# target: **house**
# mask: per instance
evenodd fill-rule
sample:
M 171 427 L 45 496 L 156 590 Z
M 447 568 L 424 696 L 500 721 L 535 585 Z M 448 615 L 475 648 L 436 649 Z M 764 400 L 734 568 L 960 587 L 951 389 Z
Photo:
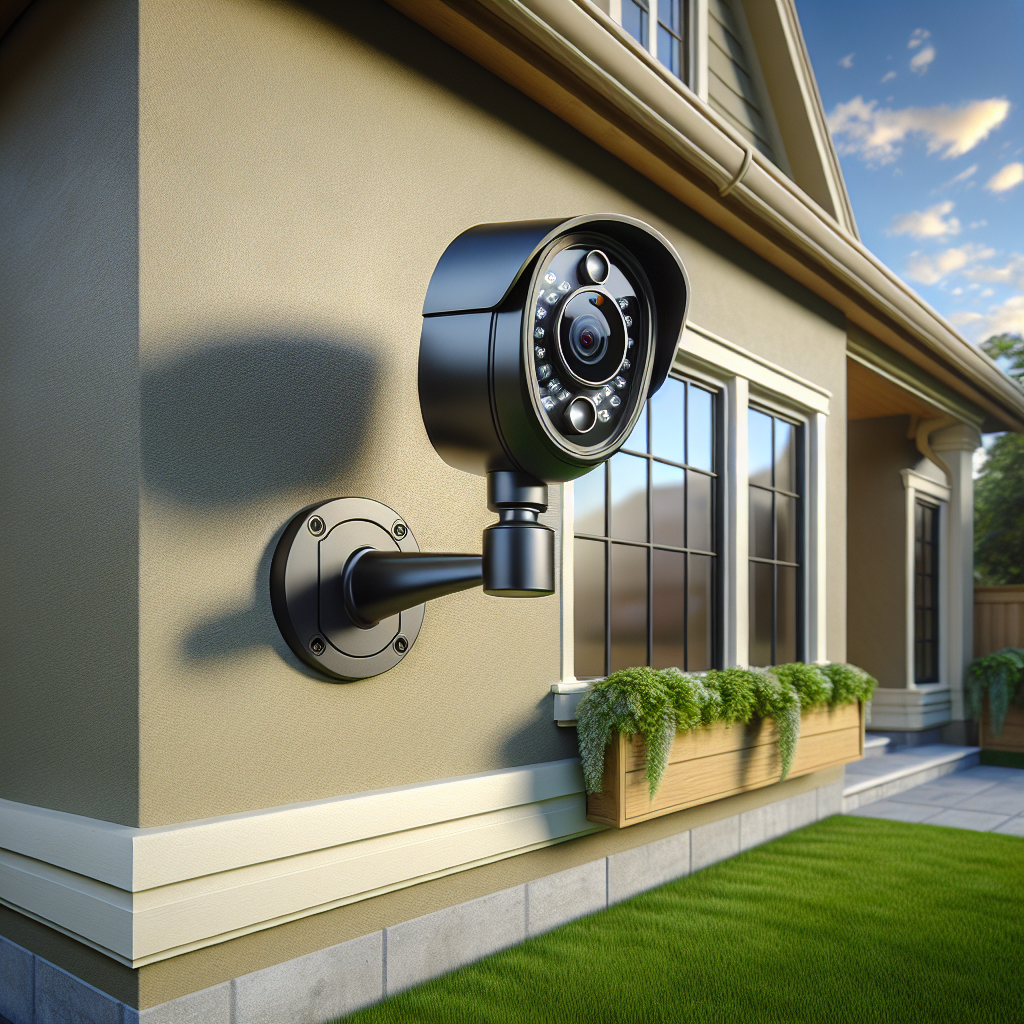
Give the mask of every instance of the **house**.
M 879 678 L 872 725 L 902 741 L 969 738 L 961 681 L 971 648 L 972 456 L 983 431 L 1024 429 L 1024 393 L 861 244 L 791 0 L 247 0 L 38 0 L 4 5 L 0 139 L 3 192 L 4 545 L 0 741 L 0 1013 L 14 1021 L 321 1021 L 839 809 L 843 768 L 827 768 L 620 830 L 588 822 L 572 719 L 585 680 L 637 662 L 686 668 L 849 659 Z M 556 596 L 507 602 L 471 590 L 430 603 L 416 644 L 391 671 L 352 683 L 332 682 L 297 659 L 277 629 L 267 581 L 279 537 L 299 510 L 339 496 L 367 497 L 397 510 L 424 550 L 476 552 L 488 524 L 484 479 L 448 466 L 431 446 L 419 411 L 417 364 L 424 294 L 448 243 L 474 225 L 601 213 L 634 217 L 662 233 L 683 260 L 691 287 L 689 315 L 668 380 L 622 454 L 574 484 L 552 487 L 542 521 L 555 531 Z

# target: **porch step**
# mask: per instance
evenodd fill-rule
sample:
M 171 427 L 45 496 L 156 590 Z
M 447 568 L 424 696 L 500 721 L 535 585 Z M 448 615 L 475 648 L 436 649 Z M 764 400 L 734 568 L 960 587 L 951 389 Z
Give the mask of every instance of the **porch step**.
M 887 753 L 883 756 L 871 756 L 866 753 L 864 758 L 846 766 L 842 808 L 844 813 L 902 792 L 939 777 L 976 766 L 979 762 L 981 748 L 972 746 L 957 746 L 945 744 L 932 744 L 900 748 L 900 753 Z
M 891 741 L 889 737 L 881 735 L 875 735 L 868 733 L 865 737 L 863 758 L 879 757 L 884 756 L 888 751 Z

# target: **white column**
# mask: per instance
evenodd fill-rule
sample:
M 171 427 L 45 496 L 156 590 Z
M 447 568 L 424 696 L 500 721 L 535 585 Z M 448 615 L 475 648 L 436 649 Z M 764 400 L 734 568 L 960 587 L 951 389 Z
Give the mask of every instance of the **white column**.
M 952 719 L 959 722 L 965 719 L 963 692 L 964 672 L 973 656 L 973 454 L 982 441 L 978 429 L 964 423 L 938 430 L 931 437 L 931 447 L 947 465 L 950 476 L 950 496 L 946 526 L 948 542 L 947 577 L 945 584 L 947 633 L 945 649 L 952 704 Z

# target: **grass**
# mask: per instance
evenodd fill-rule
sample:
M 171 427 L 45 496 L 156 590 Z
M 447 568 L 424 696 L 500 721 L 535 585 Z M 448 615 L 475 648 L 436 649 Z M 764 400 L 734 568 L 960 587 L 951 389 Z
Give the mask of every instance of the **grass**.
M 548 1022 L 858 1022 L 1024 1022 L 1024 840 L 1015 837 L 839 815 L 468 966 L 345 1018 L 350 1024 Z

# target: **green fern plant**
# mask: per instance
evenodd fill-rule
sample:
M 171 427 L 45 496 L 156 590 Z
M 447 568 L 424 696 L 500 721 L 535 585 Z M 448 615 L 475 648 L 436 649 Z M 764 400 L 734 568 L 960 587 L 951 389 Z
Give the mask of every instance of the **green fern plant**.
M 1007 647 L 999 651 L 976 659 L 969 666 L 966 677 L 965 694 L 970 715 L 977 721 L 980 715 L 984 693 L 988 692 L 988 705 L 993 733 L 997 736 L 1001 734 L 1007 711 L 1024 683 L 1024 649 Z
M 754 717 L 775 719 L 779 732 L 778 744 L 784 780 L 791 768 L 799 736 L 801 711 L 817 706 L 845 704 L 869 700 L 877 683 L 870 675 L 855 666 L 839 663 L 822 666 L 795 663 L 767 669 L 729 669 L 687 674 L 675 668 L 660 670 L 642 667 L 622 670 L 594 683 L 577 705 L 578 740 L 587 793 L 601 793 L 606 747 L 614 730 L 627 736 L 643 735 L 647 750 L 646 778 L 652 799 L 663 778 L 675 733 L 723 722 L 729 724 L 749 722 Z

